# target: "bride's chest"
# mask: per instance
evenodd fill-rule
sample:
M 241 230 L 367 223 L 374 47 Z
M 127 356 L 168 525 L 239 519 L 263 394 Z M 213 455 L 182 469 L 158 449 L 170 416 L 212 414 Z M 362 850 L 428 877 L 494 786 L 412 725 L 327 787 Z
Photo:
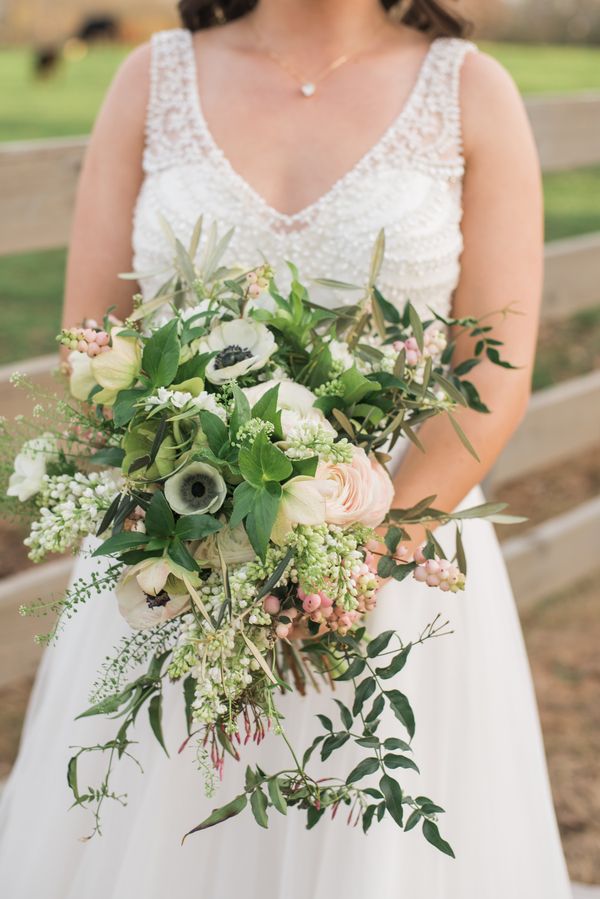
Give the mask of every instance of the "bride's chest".
M 224 158 L 209 154 L 204 158 L 180 163 L 147 175 L 137 201 L 133 237 L 136 268 L 146 272 L 169 266 L 170 251 L 160 219 L 165 218 L 183 244 L 187 244 L 200 214 L 207 224 L 216 222 L 222 234 L 231 227 L 235 229 L 225 261 L 250 267 L 266 257 L 273 264 L 281 263 L 281 279 L 287 278 L 283 261 L 288 259 L 296 263 L 304 277 L 326 276 L 361 284 L 366 276 L 372 245 L 381 227 L 385 229 L 386 251 L 381 280 L 391 298 L 401 302 L 410 292 L 417 303 L 422 292 L 439 308 L 446 306 L 457 277 L 457 267 L 462 245 L 460 229 L 461 210 L 461 177 L 452 167 L 435 169 L 415 162 L 372 157 L 340 179 L 315 202 L 295 215 L 284 215 L 273 208 L 237 174 Z M 159 284 L 150 280 L 143 286 L 146 296 Z

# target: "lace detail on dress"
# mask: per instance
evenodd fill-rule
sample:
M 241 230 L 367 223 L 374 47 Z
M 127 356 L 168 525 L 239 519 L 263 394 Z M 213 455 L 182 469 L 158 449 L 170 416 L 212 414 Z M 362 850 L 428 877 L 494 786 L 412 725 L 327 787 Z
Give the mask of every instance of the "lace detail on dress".
M 391 300 L 400 304 L 409 298 L 425 313 L 426 306 L 447 313 L 460 272 L 463 159 L 459 94 L 460 69 L 464 56 L 476 46 L 458 38 L 439 38 L 432 43 L 405 106 L 375 145 L 318 200 L 291 216 L 272 208 L 232 166 L 213 138 L 201 111 L 192 35 L 185 29 L 158 32 L 152 39 L 151 83 L 144 162 L 145 177 L 136 206 L 133 239 L 137 271 L 152 271 L 167 267 L 170 262 L 158 213 L 169 221 L 179 238 L 187 243 L 197 217 L 203 212 L 206 221 L 216 220 L 223 229 L 236 226 L 227 261 L 252 266 L 265 257 L 274 261 L 290 258 L 299 264 L 303 277 L 328 276 L 360 284 L 364 278 L 372 244 L 381 226 L 386 230 L 386 257 L 380 279 L 381 287 Z M 142 292 L 148 297 L 164 279 L 164 274 L 142 281 Z M 277 276 L 285 289 L 289 275 L 284 265 Z M 338 302 L 349 301 L 346 294 L 337 298 Z

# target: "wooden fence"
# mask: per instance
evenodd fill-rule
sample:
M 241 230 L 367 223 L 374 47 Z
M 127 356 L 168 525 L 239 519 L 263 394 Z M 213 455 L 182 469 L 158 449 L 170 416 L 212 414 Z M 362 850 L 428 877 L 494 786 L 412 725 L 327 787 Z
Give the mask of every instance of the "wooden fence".
M 0 255 L 60 247 L 67 243 L 76 183 L 86 139 L 75 138 L 0 144 Z M 561 461 L 600 444 L 600 371 L 539 391 L 534 395 L 526 418 L 488 480 L 493 487 Z M 585 578 L 600 567 L 596 544 L 600 525 L 600 498 L 595 498 L 504 543 L 504 552 L 520 607 L 526 610 L 550 593 L 570 586 L 572 575 L 570 560 L 576 557 L 579 575 Z M 600 94 L 582 94 L 573 96 L 535 98 L 527 101 L 544 169 L 547 173 L 600 163 Z M 576 312 L 596 306 L 600 301 L 600 233 L 556 241 L 547 246 L 543 316 L 557 322 Z M 70 560 L 60 560 L 4 580 L 0 586 L 0 684 L 32 670 L 38 656 L 29 643 L 33 623 L 14 624 L 19 603 L 60 592 L 69 580 Z M 15 396 L 7 381 L 12 369 L 26 370 L 36 382 L 47 382 L 56 357 L 48 356 L 0 368 L 0 409 L 5 416 L 15 413 Z

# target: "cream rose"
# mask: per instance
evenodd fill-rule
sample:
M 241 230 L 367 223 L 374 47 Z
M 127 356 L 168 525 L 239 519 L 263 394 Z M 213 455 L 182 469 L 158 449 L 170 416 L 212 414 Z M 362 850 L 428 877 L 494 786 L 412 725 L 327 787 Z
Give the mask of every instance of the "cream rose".
M 369 457 L 361 447 L 353 449 L 353 457 L 351 463 L 320 463 L 316 473 L 316 478 L 325 480 L 332 486 L 325 499 L 325 516 L 328 523 L 344 526 L 357 522 L 373 528 L 381 524 L 391 505 L 394 493 L 393 485 L 384 467 L 373 457 Z

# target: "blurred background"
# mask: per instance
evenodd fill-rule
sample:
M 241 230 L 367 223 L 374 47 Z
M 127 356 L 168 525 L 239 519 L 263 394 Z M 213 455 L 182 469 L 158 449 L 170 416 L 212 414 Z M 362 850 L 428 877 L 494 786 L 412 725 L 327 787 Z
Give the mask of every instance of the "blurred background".
M 513 510 L 530 516 L 528 522 L 500 533 L 518 601 L 536 685 L 557 812 L 572 879 L 589 884 L 600 884 L 600 523 L 600 0 L 464 0 L 460 5 L 475 24 L 475 40 L 509 69 L 525 96 L 542 158 L 546 206 L 547 263 L 544 311 L 534 381 L 535 393 L 528 416 L 486 484 L 489 496 L 510 502 Z M 10 415 L 23 410 L 7 380 L 14 368 L 26 371 L 39 383 L 49 382 L 54 361 L 54 336 L 59 326 L 66 244 L 73 193 L 85 140 L 113 72 L 131 47 L 154 31 L 178 24 L 171 0 L 0 0 L 0 296 L 3 326 L 0 333 L 0 413 Z M 62 589 L 72 561 L 60 559 L 32 568 L 14 524 L 0 524 L 0 779 L 8 773 L 16 752 L 24 711 L 39 653 L 31 638 L 45 623 L 18 617 L 19 604 Z

